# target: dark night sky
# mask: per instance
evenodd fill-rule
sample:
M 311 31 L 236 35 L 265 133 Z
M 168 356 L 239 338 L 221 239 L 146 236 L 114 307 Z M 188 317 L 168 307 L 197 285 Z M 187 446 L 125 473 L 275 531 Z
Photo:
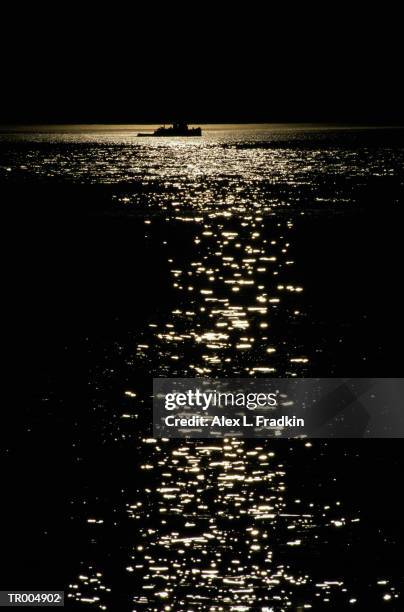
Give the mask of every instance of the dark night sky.
M 111 5 L 104 14 L 99 6 L 96 14 L 84 14 L 70 6 L 68 11 L 49 14 L 23 11 L 9 19 L 9 39 L 4 43 L 0 123 L 53 122 L 159 122 L 182 117 L 192 122 L 279 121 L 335 121 L 369 123 L 403 123 L 404 100 L 399 86 L 402 61 L 399 26 L 401 22 L 395 14 L 382 15 L 379 8 L 371 15 L 353 15 L 341 8 L 319 16 L 301 9 L 299 14 L 291 7 L 282 15 L 256 8 L 233 9 L 231 15 L 220 15 L 203 5 L 191 15 L 186 8 L 187 25 L 180 25 L 180 12 L 162 11 L 153 5 L 147 14 L 124 15 Z

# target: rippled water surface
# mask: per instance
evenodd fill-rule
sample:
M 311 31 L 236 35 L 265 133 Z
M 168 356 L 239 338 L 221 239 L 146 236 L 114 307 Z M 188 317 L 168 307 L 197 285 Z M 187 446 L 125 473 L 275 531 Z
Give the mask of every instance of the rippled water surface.
M 392 295 L 385 292 L 396 283 L 394 227 L 402 204 L 404 177 L 404 139 L 401 130 L 315 129 L 273 126 L 220 128 L 209 126 L 201 139 L 137 139 L 135 128 L 0 135 L 1 180 L 11 194 L 18 185 L 20 200 L 36 196 L 52 216 L 68 219 L 62 245 L 72 255 L 65 265 L 75 278 L 62 281 L 80 295 L 73 312 L 88 308 L 91 322 L 80 337 L 80 355 L 86 355 L 87 390 L 73 416 L 73 460 L 83 465 L 85 475 L 72 491 L 69 516 L 80 543 L 69 565 L 68 598 L 74 609 L 183 611 L 222 610 L 399 610 L 402 572 L 392 559 L 398 540 L 394 531 L 386 536 L 377 525 L 376 512 L 362 505 L 356 479 L 372 452 L 359 441 L 218 440 L 199 442 L 157 440 L 150 437 L 152 376 L 241 376 L 380 375 L 380 365 L 394 362 L 377 318 Z M 50 383 L 41 400 L 67 402 L 64 391 Z M 379 266 L 392 271 L 381 278 Z

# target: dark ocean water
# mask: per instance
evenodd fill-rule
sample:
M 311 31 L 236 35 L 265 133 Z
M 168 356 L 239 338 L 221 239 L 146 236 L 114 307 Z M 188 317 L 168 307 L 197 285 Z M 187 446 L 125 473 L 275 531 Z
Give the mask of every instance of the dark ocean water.
M 262 127 L 208 129 L 202 139 L 137 139 L 129 129 L 0 134 L 0 178 L 3 212 L 6 221 L 5 278 L 10 314 L 6 319 L 12 338 L 13 399 L 8 408 L 3 471 L 10 501 L 6 505 L 4 587 L 66 588 L 69 609 L 201 611 L 367 610 L 403 610 L 403 582 L 401 508 L 398 496 L 404 458 L 401 440 L 288 440 L 162 441 L 151 438 L 151 381 L 154 376 L 348 376 L 399 376 L 402 369 L 401 273 L 404 170 L 404 130 L 311 129 Z M 29 401 L 21 401 L 22 390 L 29 390 Z

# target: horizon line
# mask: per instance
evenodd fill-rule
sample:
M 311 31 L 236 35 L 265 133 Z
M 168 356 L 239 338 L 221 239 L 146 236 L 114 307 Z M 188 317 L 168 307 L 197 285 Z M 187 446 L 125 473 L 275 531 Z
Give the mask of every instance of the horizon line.
M 188 124 L 192 126 L 198 125 L 205 126 L 205 129 L 214 129 L 220 126 L 224 128 L 255 127 L 266 127 L 267 129 L 279 127 L 304 128 L 330 128 L 385 129 L 404 128 L 404 123 L 396 123 L 392 122 L 386 123 L 369 122 L 339 121 L 279 121 L 271 122 L 247 121 L 239 122 L 231 121 L 227 122 L 193 121 Z M 161 125 L 170 125 L 172 122 L 89 122 L 34 122 L 8 123 L 0 124 L 0 132 L 48 129 L 86 129 L 123 129 L 127 130 L 147 126 L 153 127 Z

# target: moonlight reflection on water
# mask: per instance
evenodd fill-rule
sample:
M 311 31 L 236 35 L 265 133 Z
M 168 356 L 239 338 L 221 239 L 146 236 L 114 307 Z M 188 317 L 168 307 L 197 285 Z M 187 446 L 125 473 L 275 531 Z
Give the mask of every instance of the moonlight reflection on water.
M 86 514 L 82 537 L 90 542 L 87 557 L 77 559 L 77 574 L 67 589 L 71 605 L 105 610 L 232 611 L 340 610 L 362 609 L 364 598 L 377 602 L 374 609 L 396 609 L 399 588 L 394 577 L 369 574 L 361 581 L 347 562 L 362 538 L 360 509 L 344 488 L 344 473 L 360 456 L 360 444 L 271 440 L 169 441 L 150 438 L 150 381 L 152 377 L 244 377 L 271 376 L 288 377 L 317 375 L 312 365 L 327 349 L 327 338 L 311 334 L 313 292 L 308 299 L 306 286 L 311 274 L 300 261 L 313 237 L 305 234 L 307 219 L 332 218 L 361 209 L 375 180 L 391 181 L 395 189 L 403 184 L 404 148 L 366 141 L 359 147 L 360 131 L 258 129 L 208 130 L 202 139 L 139 141 L 128 132 L 41 134 L 2 137 L 7 159 L 1 171 L 9 179 L 70 184 L 83 188 L 81 206 L 96 207 L 95 199 L 87 200 L 91 184 L 108 204 L 99 214 L 136 225 L 136 257 L 119 263 L 125 268 L 126 282 L 139 292 L 137 299 L 142 302 L 142 286 L 138 284 L 139 268 L 154 269 L 148 259 L 151 247 L 155 259 L 168 270 L 169 279 L 145 318 L 134 316 L 125 333 L 92 357 L 89 396 L 96 418 L 103 421 L 104 439 L 131 449 L 130 478 L 119 496 L 104 500 L 101 491 L 88 498 L 84 490 L 72 503 L 72 518 L 79 521 Z M 113 405 L 105 400 L 113 385 L 116 392 Z M 336 374 L 340 363 L 331 361 L 329 375 Z M 119 532 L 119 545 L 107 548 Z

